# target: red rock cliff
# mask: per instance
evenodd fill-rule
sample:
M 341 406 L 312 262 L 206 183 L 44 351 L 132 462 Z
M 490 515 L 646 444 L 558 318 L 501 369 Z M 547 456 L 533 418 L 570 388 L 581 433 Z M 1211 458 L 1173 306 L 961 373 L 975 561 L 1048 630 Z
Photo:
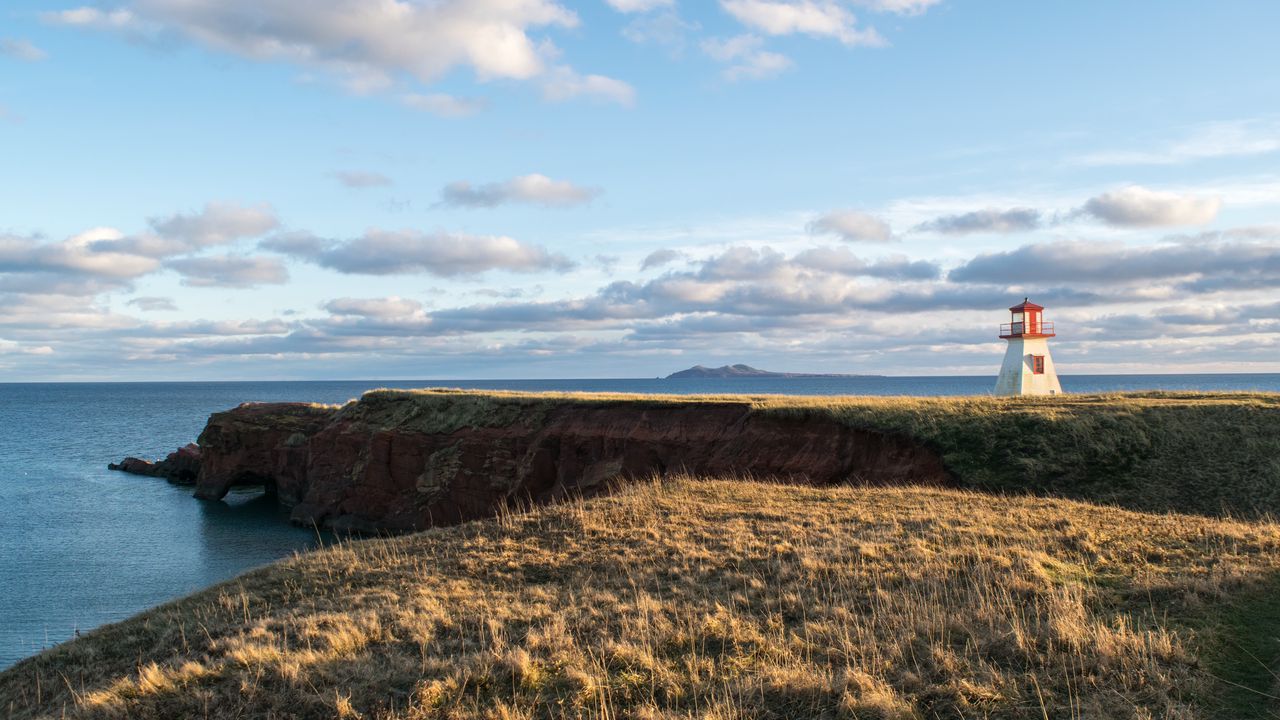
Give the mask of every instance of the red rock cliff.
M 221 498 L 235 485 L 267 485 L 291 511 L 294 522 L 366 531 L 405 531 L 492 515 L 503 505 L 544 502 L 576 494 L 591 494 L 619 481 L 673 472 L 707 475 L 746 475 L 817 484 L 953 483 L 938 454 L 907 438 L 846 427 L 828 418 L 761 413 L 746 402 L 682 402 L 526 395 L 497 396 L 478 393 L 378 391 L 340 408 L 295 404 L 250 404 L 213 415 L 199 440 L 202 463 L 195 493 L 202 498 Z

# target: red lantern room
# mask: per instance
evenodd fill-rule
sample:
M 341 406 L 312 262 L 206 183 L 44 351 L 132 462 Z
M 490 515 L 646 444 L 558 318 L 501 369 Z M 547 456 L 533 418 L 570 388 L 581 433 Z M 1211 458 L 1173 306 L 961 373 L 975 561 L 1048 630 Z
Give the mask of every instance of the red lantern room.
M 1022 303 L 1014 306 L 1009 309 L 1012 315 L 1010 323 L 1001 325 L 1000 339 L 1018 338 L 1046 338 L 1055 336 L 1054 323 L 1042 320 L 1043 307 L 1024 298 Z

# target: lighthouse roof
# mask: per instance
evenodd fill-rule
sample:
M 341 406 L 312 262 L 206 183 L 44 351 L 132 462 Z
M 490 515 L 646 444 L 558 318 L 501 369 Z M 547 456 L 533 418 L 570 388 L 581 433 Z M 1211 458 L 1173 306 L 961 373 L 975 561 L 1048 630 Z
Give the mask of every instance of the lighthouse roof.
M 1022 312 L 1028 310 L 1044 310 L 1043 306 L 1031 302 L 1025 297 L 1023 302 L 1010 308 L 1010 312 Z

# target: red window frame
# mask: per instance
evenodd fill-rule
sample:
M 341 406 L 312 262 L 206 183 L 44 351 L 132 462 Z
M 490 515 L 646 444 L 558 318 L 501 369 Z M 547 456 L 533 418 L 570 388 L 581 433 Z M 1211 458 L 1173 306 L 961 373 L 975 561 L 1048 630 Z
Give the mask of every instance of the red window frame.
M 1045 356 L 1033 355 L 1032 358 L 1032 370 L 1033 374 L 1044 374 L 1045 370 Z

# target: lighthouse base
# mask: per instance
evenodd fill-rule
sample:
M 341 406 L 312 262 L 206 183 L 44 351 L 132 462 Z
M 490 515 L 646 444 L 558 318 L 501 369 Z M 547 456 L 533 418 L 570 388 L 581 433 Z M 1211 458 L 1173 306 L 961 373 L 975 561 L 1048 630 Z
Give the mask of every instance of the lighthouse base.
M 996 395 L 1008 396 L 1027 395 L 1057 395 L 1063 393 L 1049 352 L 1047 340 L 1042 338 L 1008 338 L 1008 346 L 994 391 Z

